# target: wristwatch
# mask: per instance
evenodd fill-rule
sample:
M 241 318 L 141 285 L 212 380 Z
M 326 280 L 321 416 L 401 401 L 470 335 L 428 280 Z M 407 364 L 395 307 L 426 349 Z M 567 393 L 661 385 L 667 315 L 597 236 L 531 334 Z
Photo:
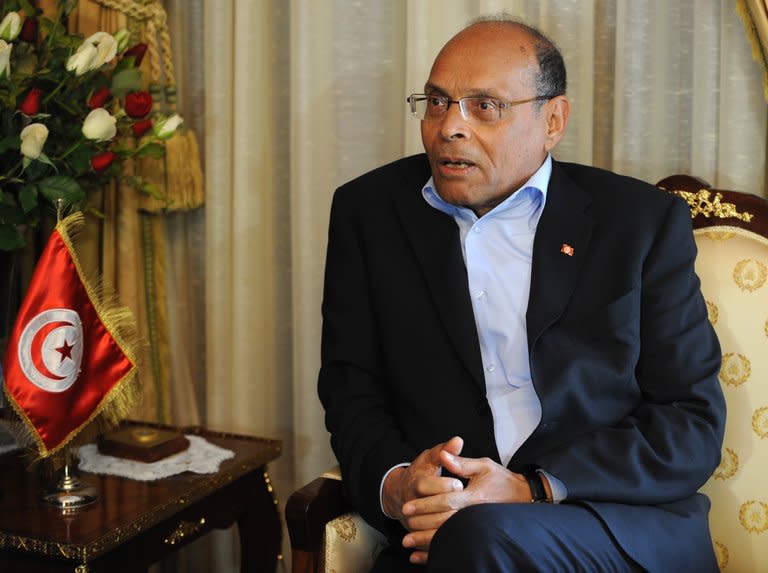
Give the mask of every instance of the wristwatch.
M 531 503 L 545 503 L 549 502 L 541 474 L 537 470 L 536 468 L 527 468 L 523 470 L 522 474 L 528 482 L 531 492 Z

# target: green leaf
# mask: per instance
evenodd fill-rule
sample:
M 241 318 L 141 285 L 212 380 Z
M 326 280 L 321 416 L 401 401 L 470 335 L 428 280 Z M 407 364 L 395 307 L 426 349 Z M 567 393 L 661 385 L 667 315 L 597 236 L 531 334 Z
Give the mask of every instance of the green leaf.
M 58 172 L 58 170 L 55 164 L 50 160 L 46 154 L 41 152 L 37 159 L 39 161 L 42 163 L 52 166 L 54 169 L 54 171 Z
M 28 213 L 38 205 L 38 197 L 37 186 L 33 184 L 28 184 L 21 188 L 19 192 L 19 201 L 24 212 L 24 213 Z
M 22 161 L 25 176 L 24 179 L 29 182 L 35 182 L 44 178 L 49 173 L 50 169 L 48 165 L 41 161 L 34 160 L 24 157 Z
M 69 16 L 72 11 L 77 8 L 79 0 L 64 0 L 62 3 L 63 11 L 65 16 Z
M 20 149 L 20 139 L 18 135 L 13 136 L 8 136 L 0 139 L 0 154 L 1 154 L 8 150 L 13 149 Z
M 33 5 L 27 0 L 20 0 L 19 2 L 21 9 L 28 15 L 37 13 Z
M 50 35 L 51 31 L 52 31 L 56 24 L 53 20 L 44 16 L 39 18 L 39 24 L 40 30 L 45 36 Z
M 140 190 L 144 193 L 151 196 L 156 199 L 160 200 L 164 200 L 164 195 L 157 186 L 153 184 L 145 181 L 142 185 Z
M 25 222 L 24 212 L 15 204 L 4 203 L 0 205 L 0 224 L 5 224 L 18 225 Z
M 85 199 L 86 195 L 84 191 L 75 179 L 71 177 L 62 175 L 58 175 L 44 179 L 39 182 L 39 191 L 44 197 L 54 205 L 56 205 L 58 198 L 63 199 L 64 203 L 68 205 L 78 203 Z
M 124 70 L 135 69 L 135 56 L 125 56 L 120 59 L 116 65 L 113 73 L 118 73 Z
M 68 156 L 66 160 L 74 173 L 78 174 L 86 172 L 90 169 L 90 159 L 93 154 L 93 151 L 85 147 L 79 147 Z
M 150 143 L 139 148 L 136 153 L 136 157 L 146 157 L 161 158 L 165 156 L 165 146 L 159 143 Z
M 141 72 L 137 69 L 129 69 L 118 72 L 113 76 L 110 90 L 113 95 L 118 98 L 123 98 L 127 93 L 141 89 Z
M 23 247 L 25 244 L 24 238 L 15 225 L 6 224 L 0 223 L 0 250 L 11 251 Z

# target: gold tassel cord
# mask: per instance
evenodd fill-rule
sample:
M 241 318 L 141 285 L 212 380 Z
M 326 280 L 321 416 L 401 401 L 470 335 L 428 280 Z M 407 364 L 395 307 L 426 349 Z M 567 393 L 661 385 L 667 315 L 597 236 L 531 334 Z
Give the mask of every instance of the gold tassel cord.
M 199 147 L 195 133 L 183 127 L 177 134 L 166 142 L 166 161 L 144 159 L 139 170 L 143 178 L 164 190 L 163 199 L 143 194 L 139 205 L 142 210 L 153 213 L 193 210 L 204 204 L 204 189 Z M 161 4 L 155 0 L 147 0 L 146 4 L 135 0 L 95 0 L 99 5 L 118 11 L 143 24 L 144 32 L 142 36 L 148 47 L 150 74 L 149 91 L 155 103 L 155 113 L 159 114 L 164 110 L 169 114 L 176 113 L 176 79 L 166 13 Z

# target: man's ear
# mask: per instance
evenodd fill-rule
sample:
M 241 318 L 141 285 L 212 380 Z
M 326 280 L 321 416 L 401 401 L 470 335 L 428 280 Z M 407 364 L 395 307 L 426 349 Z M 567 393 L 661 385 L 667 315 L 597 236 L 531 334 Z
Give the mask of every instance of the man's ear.
M 551 151 L 559 142 L 563 137 L 568 122 L 570 111 L 570 104 L 568 99 L 564 96 L 557 96 L 547 102 L 543 110 L 546 114 L 547 130 L 547 138 L 545 144 L 546 151 Z

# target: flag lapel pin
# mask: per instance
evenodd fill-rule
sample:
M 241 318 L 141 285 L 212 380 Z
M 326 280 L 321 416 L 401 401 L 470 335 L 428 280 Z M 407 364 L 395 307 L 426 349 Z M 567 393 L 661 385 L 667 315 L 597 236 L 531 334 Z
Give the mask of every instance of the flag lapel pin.
M 570 257 L 574 256 L 574 249 L 571 245 L 567 243 L 563 243 L 560 249 L 560 252 Z

